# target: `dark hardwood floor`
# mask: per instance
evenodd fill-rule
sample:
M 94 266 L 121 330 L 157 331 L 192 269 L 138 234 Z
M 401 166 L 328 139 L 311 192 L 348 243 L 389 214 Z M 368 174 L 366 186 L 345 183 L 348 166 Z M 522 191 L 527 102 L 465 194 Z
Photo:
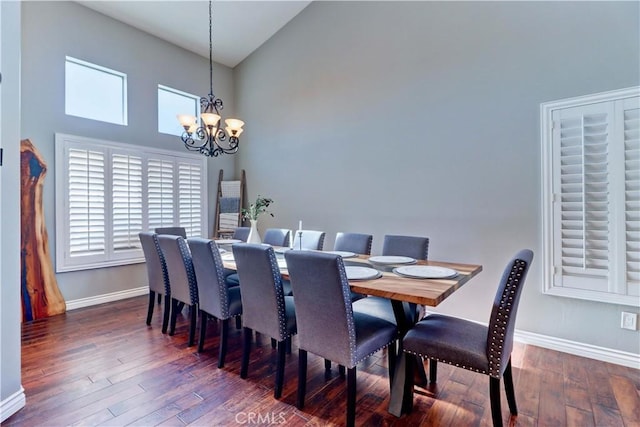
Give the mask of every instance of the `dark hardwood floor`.
M 195 347 L 186 347 L 188 312 L 180 316 L 175 336 L 171 337 L 160 333 L 161 316 L 157 307 L 151 327 L 145 325 L 147 296 L 72 311 L 52 318 L 25 323 L 22 328 L 22 381 L 27 398 L 26 406 L 2 424 L 8 426 L 121 425 L 206 426 L 254 425 L 316 426 L 343 425 L 345 417 L 346 380 L 340 377 L 335 366 L 329 377 L 325 379 L 323 359 L 309 355 L 307 398 L 304 410 L 295 409 L 297 378 L 297 343 L 295 339 L 292 354 L 287 356 L 284 391 L 280 401 L 273 398 L 275 355 L 268 339 L 259 337 L 251 358 L 248 380 L 240 379 L 241 332 L 231 327 L 227 360 L 224 369 L 217 369 L 218 329 L 211 320 L 205 352 L 198 354 Z M 513 354 L 514 377 L 519 416 L 510 420 L 503 392 L 503 420 L 515 425 L 564 426 L 640 426 L 640 371 L 531 346 L 516 344 Z M 387 413 L 389 391 L 385 352 L 373 356 L 358 367 L 357 424 L 365 426 L 397 425 L 452 426 L 490 426 L 491 422 L 488 394 L 488 377 L 439 364 L 438 384 L 427 389 L 417 388 L 413 413 L 397 418 Z

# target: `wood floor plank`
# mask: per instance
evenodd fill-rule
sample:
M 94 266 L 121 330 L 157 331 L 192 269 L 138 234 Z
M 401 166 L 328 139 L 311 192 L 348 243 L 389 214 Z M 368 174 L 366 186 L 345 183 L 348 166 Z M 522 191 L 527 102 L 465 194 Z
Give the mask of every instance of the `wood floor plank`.
M 323 359 L 309 354 L 306 406 L 302 411 L 296 408 L 298 349 L 295 337 L 292 353 L 286 357 L 283 393 L 279 401 L 273 398 L 276 353 L 267 338 L 256 335 L 247 380 L 239 377 L 242 335 L 235 327 L 230 327 L 227 360 L 223 369 L 217 369 L 219 337 L 218 321 L 209 321 L 205 351 L 199 354 L 194 347 L 187 347 L 188 309 L 179 314 L 175 336 L 161 335 L 161 308 L 156 310 L 150 327 L 145 324 L 147 297 L 143 296 L 71 311 L 63 315 L 24 323 L 22 327 L 22 381 L 27 399 L 27 406 L 4 422 L 3 426 L 28 426 L 100 425 L 107 426 L 201 426 L 238 425 L 242 417 L 251 413 L 255 420 L 285 419 L 284 426 L 344 426 L 346 403 L 346 382 L 335 365 L 326 376 Z M 510 419 L 503 389 L 501 395 L 503 421 L 512 426 L 583 426 L 640 427 L 640 376 L 637 370 L 517 343 L 511 356 L 519 417 Z M 415 388 L 413 412 L 398 418 L 388 413 L 389 391 L 386 352 L 378 352 L 358 366 L 358 380 L 356 424 L 366 426 L 492 426 L 487 377 L 442 363 L 438 364 L 438 383 Z

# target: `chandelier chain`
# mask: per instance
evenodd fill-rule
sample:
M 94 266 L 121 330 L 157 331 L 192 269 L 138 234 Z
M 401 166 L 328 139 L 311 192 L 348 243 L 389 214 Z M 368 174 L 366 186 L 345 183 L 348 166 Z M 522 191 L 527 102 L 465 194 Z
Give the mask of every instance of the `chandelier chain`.
M 210 80 L 210 94 L 213 94 L 213 63 L 212 52 L 213 48 L 212 41 L 212 32 L 213 28 L 212 23 L 212 1 L 209 1 L 209 50 Z

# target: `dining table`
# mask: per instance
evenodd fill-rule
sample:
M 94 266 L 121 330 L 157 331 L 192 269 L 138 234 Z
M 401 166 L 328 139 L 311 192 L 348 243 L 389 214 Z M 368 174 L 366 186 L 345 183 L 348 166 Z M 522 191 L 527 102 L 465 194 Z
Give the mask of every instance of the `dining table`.
M 373 262 L 373 260 L 382 257 L 372 257 L 368 255 L 348 254 L 343 260 L 346 266 L 359 266 L 377 270 L 376 278 L 355 280 L 349 279 L 349 284 L 352 291 L 357 293 L 390 299 L 399 332 L 398 356 L 396 360 L 396 368 L 392 380 L 389 408 L 389 412 L 398 417 L 405 413 L 410 412 L 412 407 L 412 395 L 410 388 L 413 384 L 406 371 L 406 357 L 413 356 L 402 352 L 402 339 L 417 320 L 410 308 L 410 304 L 434 307 L 440 304 L 457 290 L 482 271 L 482 265 L 428 260 L 411 260 L 410 265 L 436 267 L 434 268 L 451 270 L 455 273 L 444 278 L 410 277 L 400 273 L 399 264 Z M 278 257 L 278 262 L 283 279 L 290 279 L 282 254 L 290 248 L 274 248 Z M 222 254 L 224 268 L 236 269 L 232 253 L 227 252 Z M 424 365 L 420 363 L 422 375 L 424 377 Z

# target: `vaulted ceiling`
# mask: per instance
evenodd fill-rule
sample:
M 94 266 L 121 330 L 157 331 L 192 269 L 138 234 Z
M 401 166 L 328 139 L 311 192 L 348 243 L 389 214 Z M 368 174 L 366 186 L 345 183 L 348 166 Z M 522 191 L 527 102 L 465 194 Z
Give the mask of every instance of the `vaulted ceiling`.
M 307 6 L 311 1 L 213 1 L 213 53 L 214 61 L 233 68 L 260 46 Z M 146 1 L 76 1 L 78 3 L 186 49 L 192 51 L 208 58 L 209 54 L 208 21 L 208 1 L 158 1 L 148 0 Z

